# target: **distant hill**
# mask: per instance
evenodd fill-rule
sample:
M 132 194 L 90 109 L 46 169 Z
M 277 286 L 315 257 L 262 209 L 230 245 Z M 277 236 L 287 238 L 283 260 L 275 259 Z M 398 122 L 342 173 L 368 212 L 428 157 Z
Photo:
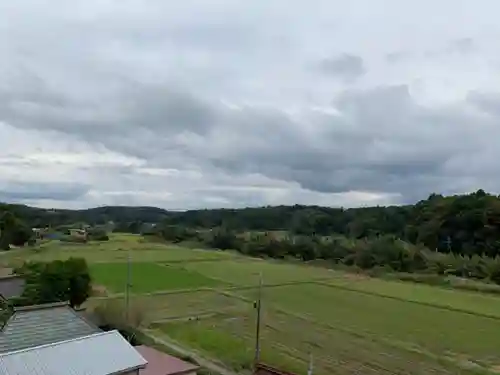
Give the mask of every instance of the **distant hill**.
M 32 207 L 26 205 L 10 204 L 0 203 L 0 211 L 10 211 L 30 226 L 35 227 L 50 225 L 55 226 L 79 222 L 83 222 L 91 224 L 103 224 L 110 221 L 117 222 L 134 222 L 159 223 L 169 216 L 169 212 L 164 209 L 153 207 L 106 206 L 88 209 L 77 210 L 59 209 L 47 209 Z
M 211 209 L 176 212 L 153 207 L 133 207 L 117 206 L 101 207 L 83 210 L 50 210 L 20 205 L 0 204 L 0 210 L 9 210 L 30 226 L 60 225 L 81 222 L 92 224 L 101 224 L 111 221 L 115 222 L 122 231 L 138 232 L 141 223 L 157 223 L 194 228 L 212 228 L 222 226 L 232 230 L 243 231 L 288 231 L 296 234 L 313 235 L 326 235 L 337 233 L 353 238 L 358 238 L 388 234 L 401 238 L 413 243 L 422 243 L 430 248 L 466 254 L 474 254 L 479 251 L 491 255 L 500 254 L 500 200 L 498 196 L 485 193 L 482 189 L 470 194 L 445 197 L 436 193 L 413 205 L 380 207 L 354 208 L 349 209 L 301 205 L 235 209 Z

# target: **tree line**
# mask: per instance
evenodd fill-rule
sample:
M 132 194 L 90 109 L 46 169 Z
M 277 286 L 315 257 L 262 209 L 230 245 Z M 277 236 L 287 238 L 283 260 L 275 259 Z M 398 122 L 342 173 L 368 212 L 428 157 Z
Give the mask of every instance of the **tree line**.
M 294 235 L 325 236 L 336 234 L 355 239 L 389 235 L 413 244 L 420 244 L 434 251 L 472 256 L 477 255 L 493 257 L 500 255 L 500 197 L 479 190 L 470 194 L 445 197 L 441 195 L 434 194 L 414 205 L 400 206 L 356 208 L 349 209 L 312 206 L 286 206 L 255 208 L 187 211 L 170 215 L 164 220 L 164 224 L 198 229 L 222 227 L 235 231 L 285 231 Z
M 445 276 L 449 275 L 486 281 L 500 284 L 500 256 L 492 257 L 476 255 L 472 256 L 432 251 L 422 245 L 415 245 L 397 238 L 393 235 L 381 235 L 366 237 L 359 239 L 351 238 L 341 235 L 326 236 L 310 235 L 296 235 L 283 232 L 237 232 L 224 227 L 213 228 L 209 230 L 197 230 L 179 226 L 163 225 L 144 233 L 144 237 L 159 237 L 172 243 L 195 242 L 206 247 L 224 250 L 235 250 L 247 256 L 288 260 L 298 260 L 328 267 L 349 267 L 377 273 L 403 273 Z
M 318 236 L 340 235 L 353 239 L 360 239 L 388 235 L 416 245 L 420 244 L 434 251 L 470 256 L 475 255 L 494 257 L 500 254 L 500 197 L 479 190 L 473 193 L 465 195 L 445 196 L 434 194 L 413 205 L 398 206 L 354 208 L 349 209 L 314 206 L 283 206 L 235 209 L 192 210 L 183 212 L 170 212 L 159 208 L 149 207 L 102 207 L 85 210 L 49 210 L 19 205 L 0 205 L 0 213 L 9 212 L 14 216 L 16 224 L 5 230 L 0 216 L 0 231 L 5 234 L 3 241 L 11 241 L 15 236 L 20 243 L 29 233 L 29 228 L 39 226 L 52 226 L 83 222 L 93 225 L 114 222 L 114 231 L 137 233 L 143 232 L 146 225 L 157 224 L 202 230 L 223 227 L 234 232 L 273 231 L 283 231 L 295 235 Z

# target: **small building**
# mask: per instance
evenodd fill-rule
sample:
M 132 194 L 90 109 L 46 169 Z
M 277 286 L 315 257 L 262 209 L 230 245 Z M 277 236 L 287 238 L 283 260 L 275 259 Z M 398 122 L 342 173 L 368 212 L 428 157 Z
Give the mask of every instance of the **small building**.
M 0 354 L 0 374 L 23 375 L 108 375 L 138 375 L 140 370 L 146 368 L 147 362 L 121 335 L 117 330 L 97 333 L 91 335 L 39 346 L 9 352 Z
M 145 369 L 139 370 L 139 375 L 195 375 L 199 369 L 199 366 L 184 361 L 147 346 L 142 345 L 135 348 L 148 363 Z
M 14 312 L 9 318 L 0 330 L 0 353 L 4 353 L 57 342 L 87 336 L 93 334 L 102 332 L 100 329 L 81 316 L 65 302 L 61 303 L 56 303 L 14 308 Z
M 32 228 L 32 232 L 33 232 L 35 238 L 38 239 L 42 239 L 43 237 L 43 230 L 40 228 Z
M 87 230 L 83 229 L 69 229 L 69 234 L 72 236 L 76 237 L 87 238 L 88 233 Z
M 13 298 L 21 296 L 24 290 L 25 286 L 25 280 L 22 276 L 18 275 L 10 275 L 8 276 L 0 277 L 0 300 L 8 301 Z

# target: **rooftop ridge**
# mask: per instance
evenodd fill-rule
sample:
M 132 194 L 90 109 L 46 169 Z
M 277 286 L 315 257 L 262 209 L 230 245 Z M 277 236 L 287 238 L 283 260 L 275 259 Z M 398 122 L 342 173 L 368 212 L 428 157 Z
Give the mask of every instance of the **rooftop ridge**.
M 44 348 L 56 346 L 72 342 L 80 341 L 99 336 L 117 334 L 125 340 L 121 335 L 118 330 L 114 330 L 110 331 L 106 331 L 100 332 L 85 336 L 75 338 L 42 345 L 17 350 L 4 353 L 0 353 L 0 358 L 12 355 L 30 351 L 44 349 Z
M 22 312 L 38 310 L 51 308 L 69 306 L 69 301 L 64 301 L 66 302 L 59 302 L 42 304 L 25 306 L 18 307 L 14 307 L 14 312 Z
M 78 310 L 73 308 L 69 308 L 69 309 L 74 316 L 82 321 L 99 332 L 105 332 L 99 328 L 97 324 L 90 320 L 87 316 L 83 315 L 86 309 L 84 308 L 79 308 Z

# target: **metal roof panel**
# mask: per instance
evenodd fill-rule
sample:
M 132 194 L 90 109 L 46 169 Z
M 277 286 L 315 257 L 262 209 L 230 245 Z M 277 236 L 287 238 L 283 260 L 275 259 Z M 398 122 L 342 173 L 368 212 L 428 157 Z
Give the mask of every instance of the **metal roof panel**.
M 144 368 L 147 362 L 121 335 L 117 330 L 98 333 L 92 335 L 12 352 L 0 354 L 0 375 L 103 375 L 118 374 Z
M 90 335 L 102 331 L 83 319 L 69 306 L 53 305 L 41 305 L 26 309 L 20 309 L 13 314 L 0 332 L 0 353 L 3 353 L 22 349 Z

